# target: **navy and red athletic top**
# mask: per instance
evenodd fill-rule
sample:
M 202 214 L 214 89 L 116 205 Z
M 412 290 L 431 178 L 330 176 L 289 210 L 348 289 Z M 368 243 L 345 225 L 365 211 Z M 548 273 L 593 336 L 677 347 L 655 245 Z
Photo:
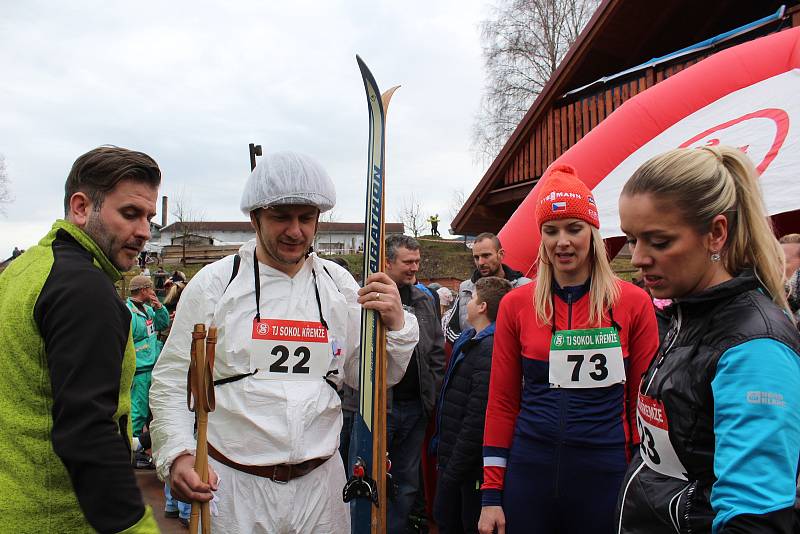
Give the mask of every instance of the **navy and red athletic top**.
M 629 459 L 631 447 L 639 441 L 635 423 L 637 392 L 640 381 L 657 350 L 659 341 L 656 319 L 651 299 L 643 290 L 627 282 L 619 281 L 620 295 L 615 305 L 605 313 L 600 325 L 589 323 L 589 280 L 582 286 L 560 288 L 554 283 L 555 324 L 541 324 L 537 319 L 533 303 L 536 281 L 515 289 L 503 298 L 497 318 L 484 437 L 484 466 L 483 505 L 500 505 L 506 465 L 512 443 L 519 444 L 527 442 L 560 443 L 571 446 L 604 447 L 624 447 Z M 609 327 L 618 329 L 625 364 L 626 383 L 599 388 L 551 388 L 549 380 L 549 358 L 553 331 Z

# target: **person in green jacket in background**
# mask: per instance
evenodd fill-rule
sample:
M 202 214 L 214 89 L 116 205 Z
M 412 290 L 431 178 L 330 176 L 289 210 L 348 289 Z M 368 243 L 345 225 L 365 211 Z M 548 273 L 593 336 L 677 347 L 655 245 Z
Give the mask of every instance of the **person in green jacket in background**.
M 160 352 L 161 345 L 158 339 L 158 331 L 168 328 L 170 320 L 169 313 L 156 296 L 151 278 L 144 275 L 136 275 L 129 284 L 130 297 L 126 300 L 126 304 L 132 315 L 131 327 L 136 356 L 136 370 L 131 391 L 131 415 L 133 436 L 137 437 L 141 434 L 143 427 L 147 422 L 149 414 L 149 394 L 152 370 Z
M 0 431 L 0 533 L 120 533 L 150 534 L 159 532 L 151 509 L 145 506 L 131 464 L 130 390 L 135 370 L 135 354 L 131 331 L 131 314 L 117 294 L 113 283 L 121 278 L 120 272 L 130 269 L 150 236 L 149 222 L 155 212 L 161 173 L 155 161 L 145 154 L 107 145 L 78 157 L 65 181 L 65 220 L 57 220 L 43 240 L 15 259 L 0 276 Z

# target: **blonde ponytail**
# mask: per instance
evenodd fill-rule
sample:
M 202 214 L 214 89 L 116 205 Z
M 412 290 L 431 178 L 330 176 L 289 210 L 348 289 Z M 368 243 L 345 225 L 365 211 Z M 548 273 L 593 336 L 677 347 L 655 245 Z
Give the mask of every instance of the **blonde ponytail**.
M 756 171 L 751 161 L 738 149 L 726 146 L 715 148 L 721 156 L 722 164 L 728 172 L 735 186 L 737 200 L 732 218 L 729 214 L 729 235 L 724 256 L 724 264 L 729 273 L 736 273 L 747 267 L 751 267 L 776 304 L 789 311 L 789 307 L 784 290 L 784 253 L 774 233 L 772 224 L 766 213 Z

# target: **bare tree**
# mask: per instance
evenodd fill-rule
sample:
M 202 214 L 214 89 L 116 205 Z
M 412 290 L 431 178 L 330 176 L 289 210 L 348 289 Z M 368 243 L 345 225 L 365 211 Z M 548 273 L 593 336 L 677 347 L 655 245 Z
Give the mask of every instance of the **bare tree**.
M 0 214 L 5 214 L 5 209 L 3 204 L 7 204 L 13 201 L 10 189 L 10 181 L 8 174 L 4 156 L 0 154 Z
M 320 222 L 324 222 L 328 223 L 339 222 L 339 215 L 335 207 L 320 214 L 319 219 Z
M 598 6 L 600 0 L 499 0 L 500 4 L 494 6 L 492 18 L 481 23 L 481 36 L 486 74 L 486 83 L 480 106 L 473 127 L 472 149 L 477 159 L 486 163 L 494 159 L 552 75 Z
M 424 228 L 424 218 L 421 211 L 421 204 L 413 193 L 403 201 L 398 217 L 404 224 L 406 231 L 411 231 L 414 237 L 418 237 Z
M 178 235 L 181 239 L 182 248 L 181 259 L 181 263 L 185 268 L 186 264 L 186 248 L 187 244 L 191 239 L 193 226 L 203 220 L 203 213 L 193 207 L 191 199 L 184 189 L 181 189 L 173 198 L 171 214 L 175 217 L 178 231 Z
M 319 223 L 331 223 L 338 222 L 339 217 L 335 207 L 319 215 Z M 333 234 L 329 229 L 327 232 L 327 247 L 323 254 L 332 254 L 333 246 Z M 319 235 L 323 233 L 318 228 L 318 235 L 317 239 L 321 239 L 323 238 Z M 343 243 L 343 248 L 342 252 L 346 252 L 344 249 L 346 248 Z M 322 242 L 318 241 L 319 246 L 322 246 Z
M 451 221 L 455 218 L 465 204 L 467 197 L 465 191 L 461 188 L 457 188 L 452 191 L 451 199 L 449 209 L 449 213 Z

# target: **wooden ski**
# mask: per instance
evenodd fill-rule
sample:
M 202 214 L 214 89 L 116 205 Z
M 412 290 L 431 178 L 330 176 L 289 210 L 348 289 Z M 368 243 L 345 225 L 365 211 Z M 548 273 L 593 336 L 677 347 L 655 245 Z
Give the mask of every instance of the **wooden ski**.
M 386 380 L 387 365 L 385 328 L 377 312 L 363 309 L 361 320 L 361 343 L 359 387 L 359 411 L 356 415 L 353 430 L 354 453 L 349 463 L 352 475 L 344 489 L 343 496 L 346 502 L 353 501 L 351 512 L 353 534 L 384 534 L 387 529 L 386 519 L 387 503 Z M 362 75 L 368 103 L 369 119 L 369 133 L 363 279 L 384 269 L 385 173 L 385 113 L 396 86 L 381 95 L 373 76 L 364 62 L 357 56 L 357 61 Z

